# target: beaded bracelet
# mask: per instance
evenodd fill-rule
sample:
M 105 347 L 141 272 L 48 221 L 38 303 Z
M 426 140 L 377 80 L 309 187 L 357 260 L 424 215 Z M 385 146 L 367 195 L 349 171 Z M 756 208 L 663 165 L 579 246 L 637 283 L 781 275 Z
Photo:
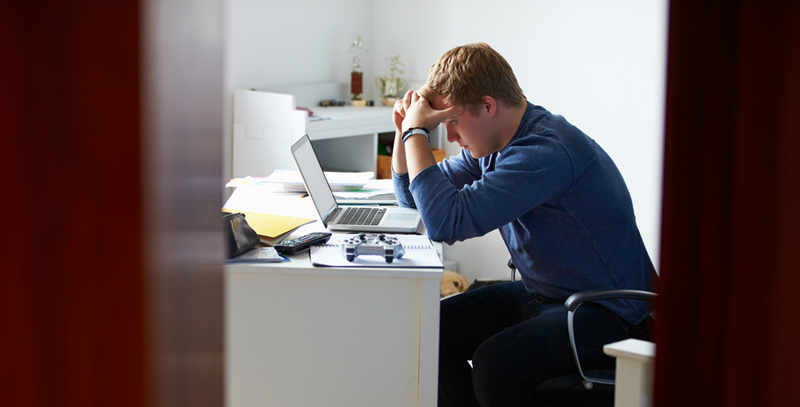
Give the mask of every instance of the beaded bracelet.
M 410 136 L 417 134 L 423 134 L 425 135 L 428 142 L 429 144 L 430 140 L 430 137 L 428 129 L 424 127 L 411 127 L 403 133 L 402 138 L 403 145 Z

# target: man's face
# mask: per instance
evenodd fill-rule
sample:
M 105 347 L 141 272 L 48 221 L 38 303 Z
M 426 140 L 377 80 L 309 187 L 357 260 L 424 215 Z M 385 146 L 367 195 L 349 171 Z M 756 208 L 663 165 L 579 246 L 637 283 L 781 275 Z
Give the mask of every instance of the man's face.
M 495 152 L 492 148 L 491 134 L 488 130 L 488 117 L 487 113 L 478 108 L 477 116 L 473 116 L 465 106 L 461 112 L 447 118 L 443 122 L 447 131 L 447 140 L 451 143 L 458 143 L 460 147 L 468 151 L 475 159 L 483 157 Z M 451 106 L 445 103 L 442 96 L 437 96 L 433 102 L 432 107 L 437 110 L 447 109 Z

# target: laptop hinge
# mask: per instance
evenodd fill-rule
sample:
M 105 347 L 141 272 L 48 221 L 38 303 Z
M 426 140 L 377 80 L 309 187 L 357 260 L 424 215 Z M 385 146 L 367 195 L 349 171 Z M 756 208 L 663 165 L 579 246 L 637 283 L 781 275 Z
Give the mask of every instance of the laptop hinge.
M 327 223 L 330 221 L 332 221 L 332 219 L 330 219 L 331 215 L 338 207 L 339 206 L 335 206 L 325 214 L 322 220 L 323 225 L 326 229 L 327 227 Z

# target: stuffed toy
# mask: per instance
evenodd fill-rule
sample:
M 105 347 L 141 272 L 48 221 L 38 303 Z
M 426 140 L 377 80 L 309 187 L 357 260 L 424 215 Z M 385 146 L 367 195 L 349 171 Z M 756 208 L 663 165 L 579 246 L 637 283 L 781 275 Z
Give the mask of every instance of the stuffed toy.
M 470 284 L 464 276 L 449 270 L 444 270 L 441 282 L 440 294 L 442 298 L 448 297 L 466 291 Z

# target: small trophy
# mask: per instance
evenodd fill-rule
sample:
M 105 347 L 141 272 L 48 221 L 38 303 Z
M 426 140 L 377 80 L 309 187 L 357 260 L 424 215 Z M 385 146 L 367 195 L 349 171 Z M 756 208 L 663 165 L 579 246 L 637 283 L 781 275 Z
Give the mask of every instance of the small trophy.
M 360 66 L 362 52 L 368 52 L 361 41 L 361 36 L 358 36 L 356 40 L 351 44 L 349 52 L 353 52 L 353 69 L 351 73 L 351 87 L 350 91 L 353 95 L 352 102 L 354 106 L 366 106 L 366 101 L 361 99 L 360 94 L 363 93 L 363 73 Z
M 382 105 L 393 105 L 397 99 L 398 92 L 404 89 L 406 82 L 403 78 L 395 77 L 395 72 L 401 74 L 405 71 L 400 69 L 396 65 L 405 66 L 399 62 L 399 55 L 394 56 L 396 57 L 386 59 L 390 61 L 390 67 L 391 77 L 380 77 L 376 78 L 375 83 L 380 88 L 383 97 L 381 101 Z

